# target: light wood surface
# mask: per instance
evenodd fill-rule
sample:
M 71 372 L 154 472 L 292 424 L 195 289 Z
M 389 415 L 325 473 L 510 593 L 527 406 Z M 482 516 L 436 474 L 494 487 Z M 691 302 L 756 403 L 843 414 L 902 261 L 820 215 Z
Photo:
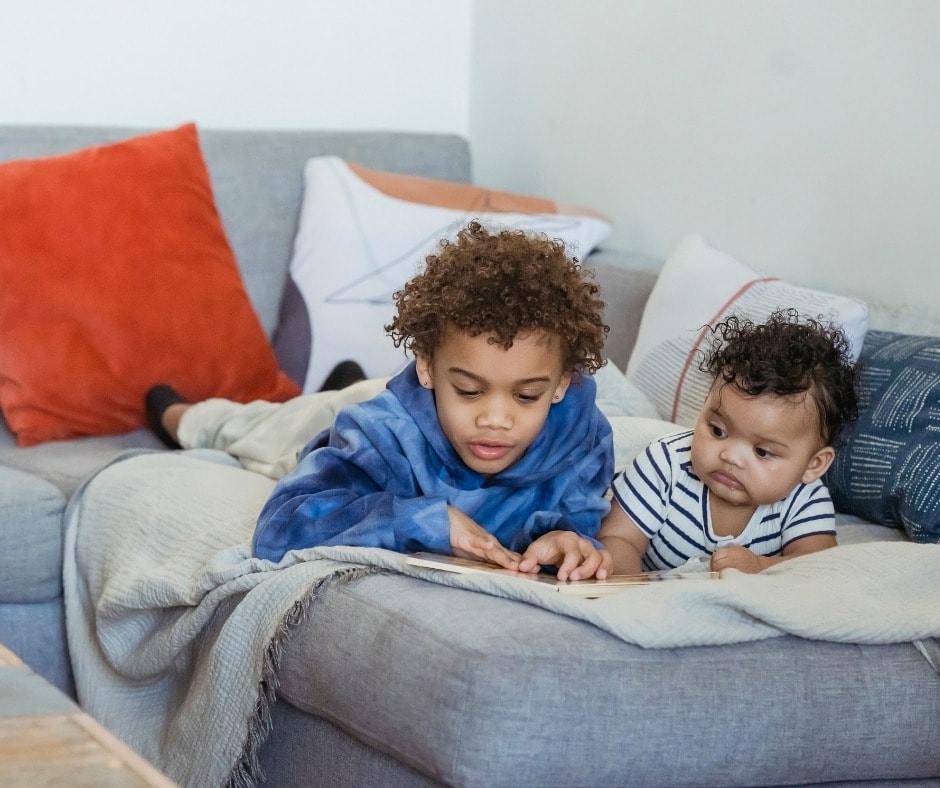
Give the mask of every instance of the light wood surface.
M 100 788 L 123 788 L 133 786 L 160 788 L 172 788 L 175 784 L 95 721 L 62 693 L 36 674 L 8 649 L 0 643 L 0 785 L 4 788 L 39 788 L 57 786 Z

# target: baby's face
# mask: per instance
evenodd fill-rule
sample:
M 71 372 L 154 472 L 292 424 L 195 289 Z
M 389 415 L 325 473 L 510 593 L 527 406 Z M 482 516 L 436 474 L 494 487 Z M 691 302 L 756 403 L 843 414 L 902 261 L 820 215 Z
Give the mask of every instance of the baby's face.
M 455 330 L 449 332 L 431 359 L 420 355 L 417 362 L 419 380 L 429 382 L 434 391 L 438 417 L 444 433 L 464 463 L 475 471 L 487 475 L 499 473 L 520 459 L 541 431 L 551 406 L 563 398 L 570 378 L 563 370 L 560 342 L 554 335 L 538 332 L 517 337 L 510 349 L 488 342 L 488 336 L 473 337 Z
M 810 395 L 779 396 L 771 394 L 748 396 L 733 384 L 716 384 L 710 391 L 695 427 L 691 455 L 692 469 L 713 494 L 728 504 L 751 507 L 776 502 L 786 497 L 800 482 L 809 483 L 820 477 L 831 461 L 833 450 L 825 445 L 819 434 L 815 409 Z

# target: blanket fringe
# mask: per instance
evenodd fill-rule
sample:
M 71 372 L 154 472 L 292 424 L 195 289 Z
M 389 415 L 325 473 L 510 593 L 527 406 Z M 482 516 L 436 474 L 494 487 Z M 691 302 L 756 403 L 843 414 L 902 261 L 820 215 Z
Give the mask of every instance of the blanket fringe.
M 225 783 L 225 788 L 255 788 L 258 781 L 264 779 L 259 760 L 259 753 L 272 728 L 271 710 L 276 698 L 279 681 L 277 672 L 284 649 L 294 629 L 306 619 L 313 601 L 327 585 L 343 584 L 367 575 L 387 572 L 377 567 L 360 566 L 341 569 L 321 579 L 301 598 L 297 600 L 282 619 L 272 640 L 265 651 L 262 673 L 259 683 L 259 690 L 253 714 L 249 720 L 246 740 L 241 754 Z
M 931 638 L 927 639 L 914 641 L 913 645 L 936 671 L 940 675 L 940 638 Z

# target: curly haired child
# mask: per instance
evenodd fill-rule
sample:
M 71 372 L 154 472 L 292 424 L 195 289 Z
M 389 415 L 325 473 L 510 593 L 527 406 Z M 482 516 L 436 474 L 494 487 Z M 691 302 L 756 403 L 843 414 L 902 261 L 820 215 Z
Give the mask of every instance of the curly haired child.
M 280 479 L 259 517 L 253 542 L 255 556 L 278 561 L 289 550 L 317 545 L 378 546 L 402 552 L 427 551 L 473 557 L 529 573 L 553 565 L 561 579 L 581 579 L 609 572 L 610 558 L 594 537 L 609 506 L 604 496 L 614 472 L 611 427 L 596 406 L 593 373 L 603 364 L 602 351 L 606 333 L 598 287 L 560 241 L 512 230 L 492 231 L 473 221 L 426 258 L 424 269 L 395 294 L 396 314 L 386 329 L 397 347 L 409 349 L 415 359 L 374 397 L 341 408 L 331 426 L 303 448 L 295 467 Z M 287 419 L 322 397 L 361 398 L 376 391 L 376 381 L 365 381 L 340 392 L 306 395 L 288 403 L 223 404 L 227 409 L 265 408 L 262 422 L 275 414 Z M 181 433 L 196 433 L 187 413 L 173 415 Z M 202 437 L 182 444 L 220 446 Z
M 597 536 L 613 557 L 614 572 L 622 573 L 677 567 L 692 559 L 707 557 L 714 572 L 731 567 L 754 574 L 783 560 L 835 546 L 834 512 L 829 493 L 821 479 L 834 457 L 841 431 L 858 417 L 857 368 L 849 354 L 848 340 L 841 328 L 813 319 L 802 320 L 795 310 L 777 310 L 761 325 L 733 316 L 713 328 L 712 343 L 700 367 L 714 379 L 694 428 L 657 440 L 612 482 L 613 504 Z

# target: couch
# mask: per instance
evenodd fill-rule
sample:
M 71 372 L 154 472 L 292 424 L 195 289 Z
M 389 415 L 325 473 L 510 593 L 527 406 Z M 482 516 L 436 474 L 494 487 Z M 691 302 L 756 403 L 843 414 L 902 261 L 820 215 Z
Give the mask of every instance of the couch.
M 322 591 L 282 644 L 269 725 L 257 741 L 258 778 L 270 785 L 627 785 L 940 784 L 940 683 L 931 642 L 839 643 L 787 635 L 735 644 L 657 649 L 626 643 L 596 626 L 524 603 L 395 572 L 373 572 Z M 395 133 L 199 131 L 220 214 L 253 307 L 267 336 L 274 333 L 302 199 L 304 162 L 313 156 L 336 155 L 374 168 L 460 182 L 473 180 L 469 145 L 455 136 Z M 11 430 L 0 427 L 0 533 L 5 546 L 0 577 L 0 639 L 38 672 L 70 694 L 75 694 L 66 628 L 62 578 L 64 518 L 68 503 L 85 480 L 128 451 L 166 452 L 147 428 L 19 446 Z M 625 370 L 637 338 L 645 304 L 657 281 L 654 260 L 599 249 L 586 260 L 598 272 L 611 329 L 606 352 L 614 364 Z M 133 130 L 109 128 L 5 127 L 0 129 L 0 162 L 66 152 L 128 137 Z M 911 541 L 902 520 L 877 522 L 845 512 L 839 515 L 840 541 Z M 893 330 L 890 306 L 872 316 L 872 329 Z

